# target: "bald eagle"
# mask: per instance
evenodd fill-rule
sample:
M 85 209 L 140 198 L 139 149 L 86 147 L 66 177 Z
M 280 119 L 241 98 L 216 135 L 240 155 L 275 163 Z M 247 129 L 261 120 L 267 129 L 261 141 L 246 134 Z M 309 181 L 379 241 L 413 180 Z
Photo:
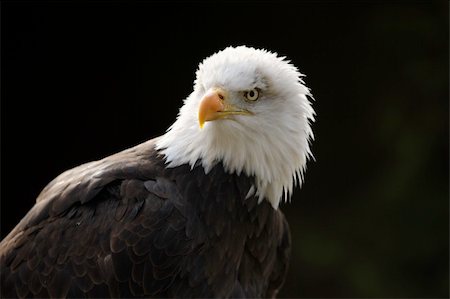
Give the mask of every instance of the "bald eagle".
M 100 160 L 81 165 L 61 174 L 43 189 L 32 208 L 14 229 L 0 243 L 1 297 L 275 297 L 285 279 L 290 255 L 290 233 L 286 219 L 278 208 L 280 201 L 289 198 L 296 184 L 301 183 L 307 160 L 311 157 L 310 145 L 313 135 L 310 124 L 314 119 L 314 111 L 309 100 L 311 95 L 296 67 L 278 54 L 262 49 L 241 46 L 226 48 L 205 59 L 198 67 L 193 91 L 185 100 L 177 119 L 164 135 Z

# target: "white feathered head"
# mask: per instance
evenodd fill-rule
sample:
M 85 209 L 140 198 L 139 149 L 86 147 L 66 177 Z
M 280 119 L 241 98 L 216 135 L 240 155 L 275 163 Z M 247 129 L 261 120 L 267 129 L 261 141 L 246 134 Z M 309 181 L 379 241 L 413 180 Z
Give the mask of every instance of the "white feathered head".
M 207 58 L 200 64 L 196 74 L 194 90 L 184 103 L 176 121 L 169 129 L 167 133 L 158 140 L 157 147 L 165 155 L 169 168 L 188 163 L 192 166 L 199 160 L 207 173 L 217 162 L 222 162 L 227 172 L 243 173 L 256 178 L 255 185 L 249 192 L 249 196 L 255 194 L 262 200 L 267 199 L 276 210 L 282 197 L 289 198 L 295 185 L 302 181 L 306 163 L 311 154 L 309 142 L 314 137 L 309 123 L 314 120 L 314 111 L 308 98 L 311 96 L 309 89 L 304 86 L 301 73 L 283 57 L 265 50 L 242 46 L 227 48 Z

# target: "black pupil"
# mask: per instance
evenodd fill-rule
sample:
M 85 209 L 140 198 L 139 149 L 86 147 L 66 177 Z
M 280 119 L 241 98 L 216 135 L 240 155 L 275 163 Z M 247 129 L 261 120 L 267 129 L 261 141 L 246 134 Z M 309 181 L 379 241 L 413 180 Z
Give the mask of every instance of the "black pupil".
M 249 92 L 249 96 L 252 98 L 253 98 L 255 94 L 253 90 Z

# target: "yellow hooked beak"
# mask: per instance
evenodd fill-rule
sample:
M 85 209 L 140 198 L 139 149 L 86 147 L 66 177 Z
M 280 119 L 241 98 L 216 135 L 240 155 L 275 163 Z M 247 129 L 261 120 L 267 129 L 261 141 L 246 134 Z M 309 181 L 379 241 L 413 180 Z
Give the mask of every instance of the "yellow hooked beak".
M 220 88 L 215 88 L 210 90 L 205 94 L 201 100 L 199 107 L 199 112 L 198 116 L 200 128 L 203 128 L 205 122 L 219 119 L 226 118 L 232 115 L 251 115 L 252 113 L 247 110 L 238 108 L 228 103 L 227 99 L 227 95 L 226 91 Z

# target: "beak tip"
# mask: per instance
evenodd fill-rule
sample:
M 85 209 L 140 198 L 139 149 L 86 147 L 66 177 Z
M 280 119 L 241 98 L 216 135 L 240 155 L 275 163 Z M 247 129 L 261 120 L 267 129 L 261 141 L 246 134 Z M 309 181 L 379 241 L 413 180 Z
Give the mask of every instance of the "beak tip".
M 203 129 L 205 122 L 205 115 L 204 117 L 203 113 L 199 113 L 198 119 L 199 123 L 200 130 L 201 129 Z

